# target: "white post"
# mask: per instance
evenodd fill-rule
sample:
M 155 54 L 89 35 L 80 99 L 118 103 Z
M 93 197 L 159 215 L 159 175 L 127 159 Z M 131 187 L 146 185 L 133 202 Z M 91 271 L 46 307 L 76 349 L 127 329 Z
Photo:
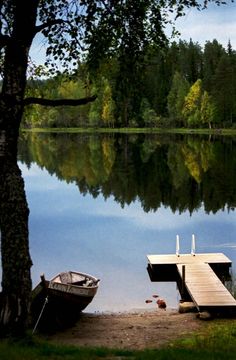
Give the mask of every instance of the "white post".
M 179 253 L 180 248 L 179 239 L 179 235 L 176 235 L 176 255 L 179 256 L 180 256 Z
M 196 235 L 192 234 L 192 242 L 191 251 L 191 255 L 195 256 L 195 249 L 196 251 L 195 244 L 195 236 Z

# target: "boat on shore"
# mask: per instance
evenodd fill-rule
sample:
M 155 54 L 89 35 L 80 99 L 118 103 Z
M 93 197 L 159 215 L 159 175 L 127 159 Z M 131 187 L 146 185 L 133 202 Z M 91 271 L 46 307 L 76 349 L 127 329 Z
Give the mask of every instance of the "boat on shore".
M 73 271 L 68 271 L 66 272 L 62 272 L 58 274 L 50 280 L 45 279 L 45 275 L 41 275 L 41 280 L 37 286 L 32 290 L 32 302 L 31 307 L 32 323 L 39 328 L 46 330 L 48 329 L 69 326 L 76 322 L 81 313 L 93 299 L 98 289 L 100 280 L 94 276 L 84 273 Z

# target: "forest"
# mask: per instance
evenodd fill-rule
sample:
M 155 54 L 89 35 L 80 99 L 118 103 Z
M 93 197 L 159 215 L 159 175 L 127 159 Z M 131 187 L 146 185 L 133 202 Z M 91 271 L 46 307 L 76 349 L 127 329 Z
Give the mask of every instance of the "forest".
M 31 105 L 26 108 L 22 124 L 23 128 L 48 127 L 107 127 L 111 128 L 120 127 L 209 128 L 235 128 L 236 124 L 236 53 L 229 41 L 226 49 L 216 40 L 206 42 L 204 48 L 190 39 L 189 42 L 181 40 L 172 43 L 161 49 L 153 46 L 147 49 L 141 61 L 130 63 L 114 56 L 100 62 L 96 69 L 90 72 L 86 63 L 79 63 L 77 72 L 69 80 L 61 73 L 41 80 L 33 78 L 28 82 L 27 96 L 46 97 L 51 99 L 76 98 L 87 96 L 96 96 L 96 100 L 91 103 L 77 107 L 43 107 L 39 105 Z

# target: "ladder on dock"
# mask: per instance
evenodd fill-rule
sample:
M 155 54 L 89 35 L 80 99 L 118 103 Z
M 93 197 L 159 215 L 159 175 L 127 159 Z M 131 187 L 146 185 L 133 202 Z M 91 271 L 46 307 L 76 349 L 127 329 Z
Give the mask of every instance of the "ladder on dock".
M 214 267 L 222 267 L 222 269 L 229 268 L 232 263 L 229 258 L 222 253 L 203 253 L 195 254 L 195 238 L 194 241 L 194 251 L 191 251 L 191 254 L 179 254 L 179 240 L 177 236 L 176 245 L 176 254 L 156 255 L 147 255 L 149 264 L 154 270 L 159 272 L 167 270 L 169 266 L 170 271 L 177 271 L 182 282 L 195 305 L 199 311 L 206 310 L 210 311 L 213 310 L 236 310 L 236 300 L 224 285 L 213 270 Z

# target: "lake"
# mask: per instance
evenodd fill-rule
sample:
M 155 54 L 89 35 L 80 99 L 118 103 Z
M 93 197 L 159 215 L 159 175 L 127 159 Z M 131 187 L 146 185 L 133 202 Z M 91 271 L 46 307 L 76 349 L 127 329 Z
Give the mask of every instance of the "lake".
M 144 308 L 149 309 L 155 308 L 155 303 L 146 304 L 145 300 L 156 294 L 165 299 L 169 308 L 176 308 L 180 297 L 175 283 L 165 283 L 151 282 L 147 270 L 147 254 L 175 253 L 175 243 L 176 235 L 180 235 L 180 252 L 189 253 L 191 249 L 191 235 L 196 234 L 196 252 L 224 252 L 233 262 L 233 272 L 236 265 L 236 215 L 234 210 L 236 203 L 236 139 L 232 137 L 215 136 L 151 135 L 132 135 L 112 134 L 100 135 L 69 134 L 23 133 L 19 142 L 19 163 L 25 183 L 26 195 L 30 210 L 30 250 L 33 262 L 32 277 L 34 286 L 39 280 L 40 273 L 44 273 L 48 279 L 60 271 L 75 270 L 89 273 L 101 279 L 99 291 L 86 311 L 96 312 L 105 311 L 127 311 Z

